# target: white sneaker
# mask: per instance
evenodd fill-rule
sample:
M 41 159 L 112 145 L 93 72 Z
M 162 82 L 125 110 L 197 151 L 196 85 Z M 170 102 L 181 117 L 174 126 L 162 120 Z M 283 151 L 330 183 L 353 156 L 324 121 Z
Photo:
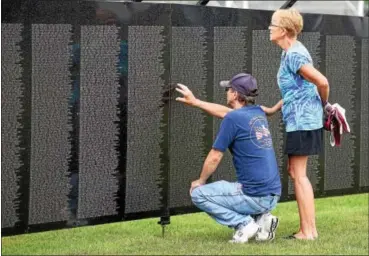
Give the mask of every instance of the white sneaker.
M 274 240 L 275 236 L 275 232 L 267 232 L 262 230 L 260 231 L 256 234 L 255 239 L 258 242 L 268 242 Z
M 242 227 L 236 231 L 234 235 L 232 240 L 228 241 L 231 243 L 247 243 L 249 239 L 250 239 L 256 236 L 257 233 L 260 228 L 259 225 L 253 221 L 251 222 L 245 226 Z
M 279 223 L 279 219 L 275 216 L 269 213 L 265 213 L 260 216 L 256 219 L 256 223 L 260 226 L 260 229 L 255 238 L 256 241 L 272 241 L 275 237 L 275 232 L 277 228 Z
M 263 231 L 270 232 L 275 232 L 276 228 L 277 229 L 279 222 L 279 221 L 278 217 L 275 216 L 268 212 L 269 213 L 265 213 L 259 216 L 255 220 L 256 224 L 257 224 L 261 227 Z

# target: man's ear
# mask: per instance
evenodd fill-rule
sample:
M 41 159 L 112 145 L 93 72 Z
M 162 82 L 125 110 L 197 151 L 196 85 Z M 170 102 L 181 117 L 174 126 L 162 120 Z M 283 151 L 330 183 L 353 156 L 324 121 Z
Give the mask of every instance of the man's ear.
M 236 91 L 234 91 L 234 99 L 237 99 L 238 97 L 238 92 Z

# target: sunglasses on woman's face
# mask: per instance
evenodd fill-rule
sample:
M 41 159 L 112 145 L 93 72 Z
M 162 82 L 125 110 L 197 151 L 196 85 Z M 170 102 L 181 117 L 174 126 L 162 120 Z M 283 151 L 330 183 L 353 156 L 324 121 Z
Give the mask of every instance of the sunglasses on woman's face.
M 282 26 L 276 25 L 272 23 L 268 26 L 273 27 L 284 28 Z

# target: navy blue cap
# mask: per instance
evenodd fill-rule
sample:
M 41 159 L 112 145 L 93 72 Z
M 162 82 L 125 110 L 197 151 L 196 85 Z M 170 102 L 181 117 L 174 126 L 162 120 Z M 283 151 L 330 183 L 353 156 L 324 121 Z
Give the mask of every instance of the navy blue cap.
M 245 73 L 242 73 L 235 75 L 231 80 L 227 81 L 222 81 L 220 82 L 220 86 L 226 88 L 231 88 L 236 91 L 244 95 L 249 96 L 257 96 L 256 91 L 258 89 L 256 80 L 252 75 Z

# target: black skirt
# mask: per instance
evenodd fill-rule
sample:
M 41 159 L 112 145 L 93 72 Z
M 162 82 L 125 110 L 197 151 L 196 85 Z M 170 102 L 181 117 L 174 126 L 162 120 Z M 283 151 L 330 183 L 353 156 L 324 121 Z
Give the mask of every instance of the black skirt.
M 285 147 L 285 154 L 290 155 L 297 155 L 302 156 L 313 155 L 317 155 L 321 153 L 323 149 L 323 128 L 320 129 L 307 131 L 301 131 L 287 132 L 287 135 Z

